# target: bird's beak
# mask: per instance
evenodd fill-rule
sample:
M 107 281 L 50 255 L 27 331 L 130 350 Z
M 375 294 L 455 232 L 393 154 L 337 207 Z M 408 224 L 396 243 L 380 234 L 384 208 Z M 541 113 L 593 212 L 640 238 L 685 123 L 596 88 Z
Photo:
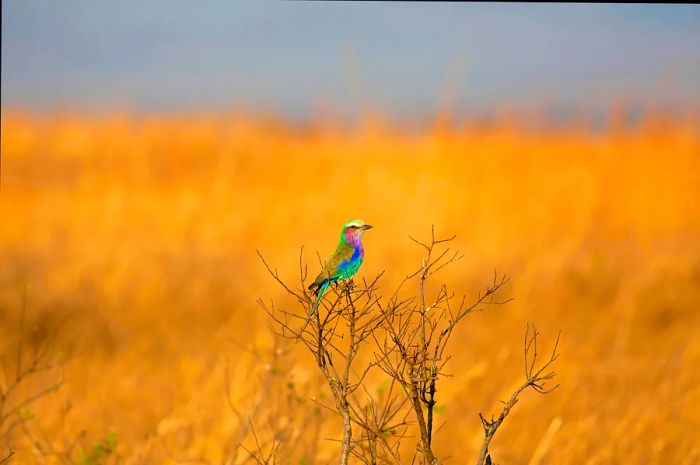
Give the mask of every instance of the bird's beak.
M 363 230 L 365 230 L 372 229 L 373 227 L 373 226 L 366 224 L 363 226 Z

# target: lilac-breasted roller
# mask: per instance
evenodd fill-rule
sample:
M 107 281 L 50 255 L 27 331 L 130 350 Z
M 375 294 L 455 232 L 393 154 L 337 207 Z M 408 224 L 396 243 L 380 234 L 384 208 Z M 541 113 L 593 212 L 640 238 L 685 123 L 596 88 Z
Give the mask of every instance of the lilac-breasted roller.
M 365 231 L 373 227 L 360 220 L 352 220 L 345 224 L 342 228 L 338 245 L 335 251 L 326 261 L 323 269 L 308 288 L 318 297 L 310 310 L 309 320 L 315 313 L 328 286 L 340 279 L 349 279 L 354 276 L 362 264 L 364 257 L 364 250 L 361 240 Z

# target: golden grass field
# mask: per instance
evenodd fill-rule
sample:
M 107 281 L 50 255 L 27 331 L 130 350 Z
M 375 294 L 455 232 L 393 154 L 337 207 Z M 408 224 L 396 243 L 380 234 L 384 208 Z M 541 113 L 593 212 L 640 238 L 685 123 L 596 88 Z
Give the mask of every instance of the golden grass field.
M 423 131 L 394 127 L 371 115 L 353 129 L 334 121 L 301 126 L 270 117 L 234 113 L 178 116 L 91 115 L 67 113 L 33 114 L 10 109 L 2 115 L 2 180 L 0 201 L 0 349 L 8 376 L 15 371 L 17 343 L 22 338 L 25 359 L 57 330 L 53 353 L 57 368 L 30 379 L 14 394 L 16 403 L 62 377 L 64 384 L 17 414 L 18 425 L 0 439 L 0 460 L 12 449 L 11 463 L 122 464 L 223 463 L 237 439 L 255 447 L 244 420 L 250 415 L 262 441 L 272 421 L 297 435 L 279 437 L 284 463 L 299 465 L 336 463 L 339 419 L 309 399 L 326 397 L 328 392 L 307 353 L 295 346 L 274 362 L 267 318 L 255 299 L 280 299 L 281 293 L 255 255 L 258 248 L 288 281 L 296 279 L 301 245 L 313 271 L 317 268 L 316 251 L 324 257 L 334 248 L 341 224 L 358 216 L 376 227 L 365 235 L 366 260 L 358 276 L 371 278 L 384 269 L 383 286 L 389 289 L 420 264 L 420 252 L 407 236 L 428 237 L 432 223 L 440 235 L 457 234 L 456 244 L 466 256 L 441 278 L 473 297 L 490 281 L 494 268 L 512 277 L 505 294 L 514 301 L 470 316 L 451 342 L 450 373 L 438 392 L 440 430 L 435 439 L 435 452 L 449 464 L 474 463 L 483 436 L 477 412 L 493 413 L 522 379 L 522 337 L 527 321 L 536 323 L 548 348 L 561 328 L 561 356 L 556 365 L 560 387 L 547 396 L 526 392 L 491 444 L 492 457 L 501 465 L 576 464 L 700 464 L 700 136 L 698 120 L 649 114 L 633 130 L 613 123 L 597 133 L 575 124 L 550 129 L 526 128 L 503 115 L 490 124 L 437 124 Z M 96 453 L 95 443 L 107 440 L 114 453 Z M 26 297 L 24 331 L 20 329 L 24 293 Z M 237 464 L 249 458 L 241 451 Z

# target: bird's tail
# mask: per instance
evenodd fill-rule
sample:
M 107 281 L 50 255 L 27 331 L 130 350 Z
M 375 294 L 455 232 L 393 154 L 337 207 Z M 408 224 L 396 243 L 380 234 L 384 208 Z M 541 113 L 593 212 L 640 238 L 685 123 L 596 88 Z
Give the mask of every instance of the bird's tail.
M 317 295 L 317 298 L 310 310 L 309 315 L 304 325 L 299 333 L 299 339 L 303 335 L 304 331 L 311 320 L 315 314 L 321 302 L 326 290 L 330 283 L 329 280 L 320 286 L 319 291 Z

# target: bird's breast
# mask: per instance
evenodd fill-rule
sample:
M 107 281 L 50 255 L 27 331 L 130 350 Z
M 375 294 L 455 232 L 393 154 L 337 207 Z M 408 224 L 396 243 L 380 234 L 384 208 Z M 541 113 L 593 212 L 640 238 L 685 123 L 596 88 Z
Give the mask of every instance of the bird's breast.
M 351 261 L 355 261 L 363 257 L 364 255 L 364 251 L 361 245 L 359 246 L 354 248 L 353 254 L 351 258 Z

